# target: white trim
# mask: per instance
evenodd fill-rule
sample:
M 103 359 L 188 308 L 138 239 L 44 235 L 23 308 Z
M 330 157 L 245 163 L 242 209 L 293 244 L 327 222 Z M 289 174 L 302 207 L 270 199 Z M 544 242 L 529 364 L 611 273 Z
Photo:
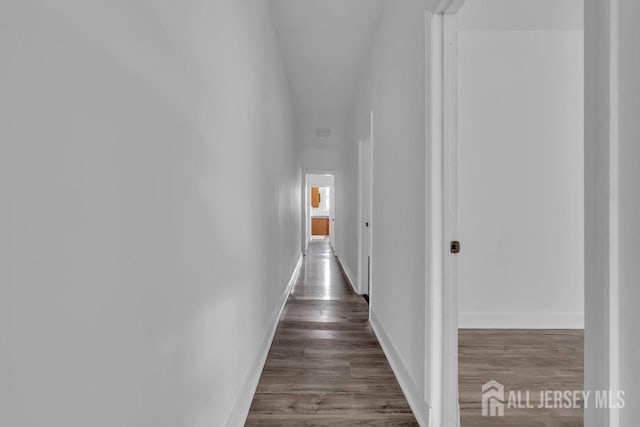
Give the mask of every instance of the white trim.
M 260 348 L 258 356 L 248 373 L 244 382 L 237 396 L 230 415 L 226 424 L 227 427 L 239 427 L 244 425 L 262 372 L 273 340 L 276 332 L 279 321 L 291 291 L 298 278 L 303 261 L 303 255 L 300 254 L 296 265 L 292 273 L 289 281 L 281 297 L 280 304 L 274 312 L 269 322 L 269 327 Z
M 609 23 L 611 30 L 610 35 L 609 68 L 609 261 L 609 340 L 609 388 L 615 392 L 620 390 L 620 349 L 619 288 L 619 0 L 610 0 Z M 620 410 L 613 406 L 609 411 L 609 427 L 620 427 Z
M 425 427 L 429 426 L 430 410 L 423 398 L 422 395 L 398 353 L 396 352 L 395 347 L 382 326 L 374 312 L 371 311 L 369 322 L 384 352 L 400 386 L 412 410 L 414 415 L 420 426 Z
M 363 264 L 362 260 L 363 256 L 363 229 L 362 225 L 363 211 L 362 207 L 363 203 L 363 169 L 362 165 L 363 159 L 363 146 L 364 142 L 362 139 L 358 141 L 358 177 L 357 210 L 357 255 L 358 257 L 356 266 L 358 275 L 357 274 L 359 294 L 364 294 L 363 273 Z
M 447 241 L 455 239 L 456 229 L 455 159 L 450 156 L 455 155 L 457 98 L 456 91 L 456 14 L 464 4 L 466 0 L 434 0 L 427 3 L 427 10 L 433 12 L 432 16 L 426 13 L 426 19 L 431 19 L 431 30 L 426 39 L 426 104 L 429 108 L 426 121 L 431 127 L 426 129 L 427 141 L 426 153 L 430 153 L 430 173 L 426 174 L 425 188 L 427 192 L 427 240 L 431 254 L 427 260 L 426 306 L 428 312 L 425 341 L 426 358 L 425 363 L 425 393 L 431 406 L 431 427 L 448 427 L 459 426 L 459 414 L 457 386 L 457 316 L 456 261 L 449 254 Z
M 584 314 L 579 312 L 459 312 L 459 328 L 464 329 L 584 329 Z
M 443 364 L 443 342 L 444 338 L 443 321 L 443 217 L 443 184 L 442 171 L 443 163 L 442 150 L 443 104 L 442 99 L 443 93 L 442 14 L 431 14 L 428 10 L 425 14 L 426 82 L 426 100 L 428 109 L 425 132 L 428 137 L 426 149 L 426 164 L 430 166 L 430 174 L 426 174 L 425 191 L 427 221 L 428 225 L 425 238 L 429 249 L 425 262 L 427 279 L 425 297 L 425 305 L 427 313 L 425 317 L 425 396 L 431 407 L 430 416 L 430 425 L 434 427 L 442 426 Z M 427 31 L 430 19 L 430 32 Z
M 372 317 L 374 278 L 373 272 L 374 258 L 374 247 L 373 243 L 375 222 L 374 215 L 374 202 L 374 165 L 374 112 L 370 110 L 369 117 L 370 156 L 369 163 L 369 200 L 369 255 L 370 257 L 368 275 L 369 273 L 369 286 L 368 293 L 369 317 Z
M 345 277 L 347 282 L 348 282 L 355 294 L 361 295 L 361 293 L 356 289 L 355 282 L 353 279 L 353 273 L 348 265 L 341 259 L 339 255 L 335 256 L 340 266 Z
M 585 313 L 585 388 L 592 390 L 611 390 L 615 392 L 619 385 L 620 365 L 618 319 L 618 273 L 618 193 L 618 128 L 619 16 L 618 1 L 586 0 L 585 5 Z M 585 427 L 620 427 L 618 410 L 600 410 L 590 407 L 585 410 Z
M 443 328 L 444 332 L 443 343 L 444 358 L 443 369 L 444 383 L 442 409 L 443 407 L 442 421 L 445 426 L 460 426 L 458 403 L 458 306 L 457 257 L 449 253 L 449 242 L 458 239 L 458 187 L 457 179 L 458 175 L 457 128 L 457 80 L 458 76 L 457 63 L 457 17 L 454 11 L 445 11 L 442 24 L 443 36 L 443 149 L 443 226 L 444 236 L 441 248 L 443 255 Z

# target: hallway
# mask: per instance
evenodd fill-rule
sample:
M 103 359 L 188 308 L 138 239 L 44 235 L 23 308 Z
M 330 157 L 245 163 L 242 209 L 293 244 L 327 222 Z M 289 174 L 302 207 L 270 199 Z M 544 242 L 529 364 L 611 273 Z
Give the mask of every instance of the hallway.
M 342 274 L 327 240 L 311 242 L 302 269 L 285 307 L 252 404 L 246 425 L 294 426 L 321 425 L 348 426 L 364 425 L 371 426 L 408 426 L 417 424 L 380 346 L 368 322 L 368 307 L 362 297 L 353 293 Z
M 0 427 L 239 427 L 243 426 L 636 427 L 640 415 L 640 190 L 640 0 L 31 0 L 1 0 L 0 11 Z M 569 398 L 547 404 L 546 393 Z

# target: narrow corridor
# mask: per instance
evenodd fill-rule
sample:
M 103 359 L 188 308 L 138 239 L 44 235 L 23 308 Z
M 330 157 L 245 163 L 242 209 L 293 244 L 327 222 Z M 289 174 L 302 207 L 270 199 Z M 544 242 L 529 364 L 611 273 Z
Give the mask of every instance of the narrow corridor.
M 346 282 L 332 253 L 328 240 L 311 242 L 302 270 L 289 298 L 282 316 L 254 397 L 246 425 L 293 426 L 317 426 L 321 425 L 344 426 L 415 426 L 417 423 L 379 344 L 368 322 L 368 307 L 363 298 L 355 294 Z

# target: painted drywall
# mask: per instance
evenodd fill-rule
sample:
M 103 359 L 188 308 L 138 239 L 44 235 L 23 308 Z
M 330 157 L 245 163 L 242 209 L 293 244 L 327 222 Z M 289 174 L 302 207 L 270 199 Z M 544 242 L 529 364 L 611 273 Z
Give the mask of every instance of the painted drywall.
M 224 426 L 258 358 L 300 250 L 301 174 L 294 141 L 290 103 L 280 55 L 266 2 L 245 0 L 128 2 L 7 0 L 0 5 L 0 220 L 0 423 L 11 427 Z
M 338 147 L 329 146 L 327 147 L 303 147 L 302 158 L 302 167 L 306 170 L 327 170 L 336 171 L 342 167 L 342 160 L 340 156 L 341 152 Z
M 640 40 L 640 29 L 638 25 L 640 18 L 640 4 L 633 0 L 619 0 L 619 113 L 618 129 L 619 141 L 618 161 L 619 167 L 619 246 L 618 250 L 619 262 L 619 364 L 620 389 L 626 392 L 626 407 L 620 411 L 620 427 L 631 427 L 637 424 L 640 414 L 640 371 L 637 363 L 640 358 L 640 335 L 637 330 L 640 319 L 637 305 L 640 300 L 640 218 L 640 192 L 637 187 L 640 182 L 640 123 L 638 119 L 640 112 L 640 52 L 637 45 Z
M 350 224 L 357 224 L 358 140 L 367 134 L 369 112 L 373 110 L 373 210 L 371 219 L 373 244 L 372 261 L 371 308 L 379 334 L 383 336 L 391 358 L 419 417 L 427 417 L 428 408 L 424 402 L 425 324 L 425 123 L 425 40 L 424 1 L 402 0 L 384 3 L 370 52 L 370 59 L 364 69 L 359 90 L 350 119 L 352 129 L 350 147 L 344 156 L 349 165 L 345 167 L 346 194 L 347 199 L 353 201 L 349 212 Z M 343 258 L 357 272 L 357 244 Z
M 459 326 L 463 328 L 583 328 L 584 309 L 583 82 L 583 30 L 574 28 L 582 18 L 581 2 L 565 0 L 556 3 L 562 7 L 539 10 L 537 2 L 520 0 L 509 2 L 511 8 L 502 6 L 505 2 L 491 0 L 464 6 L 459 14 L 458 51 L 458 237 L 464 247 L 458 258 Z M 535 9 L 537 13 L 523 14 L 527 9 Z

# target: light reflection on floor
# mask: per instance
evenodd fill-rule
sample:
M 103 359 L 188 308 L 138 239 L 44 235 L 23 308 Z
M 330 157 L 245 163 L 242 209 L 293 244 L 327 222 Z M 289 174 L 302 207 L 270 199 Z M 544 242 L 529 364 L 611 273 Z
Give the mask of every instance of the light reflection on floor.
M 313 299 L 327 301 L 340 299 L 346 292 L 347 294 L 351 292 L 337 264 L 328 238 L 314 240 L 310 243 L 300 276 L 292 291 L 291 296 L 304 299 Z

